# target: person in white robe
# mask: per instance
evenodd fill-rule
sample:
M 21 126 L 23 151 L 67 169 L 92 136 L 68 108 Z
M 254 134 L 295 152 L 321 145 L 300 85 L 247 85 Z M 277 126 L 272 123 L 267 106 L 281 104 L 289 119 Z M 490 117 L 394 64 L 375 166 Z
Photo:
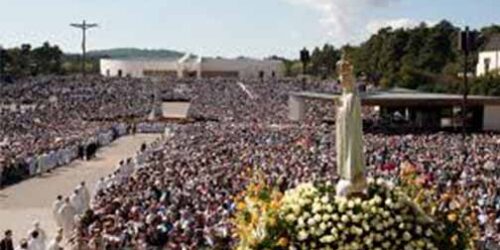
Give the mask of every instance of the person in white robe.
M 64 237 L 68 239 L 70 239 L 74 229 L 74 219 L 77 214 L 76 210 L 75 209 L 71 203 L 69 198 L 66 198 L 63 205 L 61 207 L 59 211 L 59 215 L 61 218 L 62 225 Z
M 78 189 L 75 189 L 69 198 L 70 202 L 70 203 L 74 208 L 76 212 L 76 214 L 82 214 L 84 210 L 83 198 L 81 194 Z
M 104 177 L 102 177 L 97 181 L 94 192 L 94 196 L 100 191 L 104 189 L 105 187 L 105 181 Z
M 61 245 L 60 245 L 62 241 L 62 236 L 58 235 L 48 244 L 47 250 L 61 250 L 63 249 Z
M 63 198 L 60 194 L 55 201 L 53 203 L 52 207 L 52 211 L 53 217 L 58 227 L 62 227 L 62 221 L 59 212 L 60 209 L 64 203 Z
M 44 230 L 40 227 L 40 223 L 36 220 L 33 224 L 33 228 L 28 232 L 29 238 L 29 245 L 30 249 L 38 249 L 45 250 L 46 242 L 46 235 L 45 230 Z M 36 236 L 34 236 L 33 232 L 36 232 Z
M 90 208 L 90 201 L 91 199 L 90 194 L 85 184 L 85 182 L 81 182 L 77 189 L 81 197 L 83 208 L 83 212 L 84 212 Z

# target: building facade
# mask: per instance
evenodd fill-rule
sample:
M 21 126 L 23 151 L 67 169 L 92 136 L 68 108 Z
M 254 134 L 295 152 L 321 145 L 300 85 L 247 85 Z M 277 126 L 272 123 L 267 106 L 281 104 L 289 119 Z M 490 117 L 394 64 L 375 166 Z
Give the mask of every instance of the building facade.
M 488 42 L 483 51 L 479 52 L 479 58 L 476 71 L 476 75 L 479 76 L 494 72 L 498 73 L 500 70 L 500 36 L 497 35 L 492 37 Z
M 178 60 L 158 59 L 101 59 L 100 64 L 101 75 L 111 77 L 132 77 L 136 78 L 149 77 L 163 77 L 167 76 L 181 78 L 206 78 L 215 77 L 250 78 L 276 78 L 283 77 L 282 62 L 277 60 L 261 60 L 246 58 L 238 58 L 234 59 L 197 57 L 187 54 Z

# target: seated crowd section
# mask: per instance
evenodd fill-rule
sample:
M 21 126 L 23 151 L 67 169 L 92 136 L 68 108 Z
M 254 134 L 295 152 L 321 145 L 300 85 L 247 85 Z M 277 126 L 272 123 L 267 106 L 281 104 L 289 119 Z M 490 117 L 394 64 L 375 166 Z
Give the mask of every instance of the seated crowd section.
M 232 249 L 235 240 L 232 236 L 231 218 L 236 206 L 233 198 L 244 189 L 256 172 L 263 173 L 269 183 L 283 191 L 302 182 L 337 181 L 335 150 L 334 103 L 312 102 L 308 105 L 305 121 L 293 122 L 288 120 L 288 93 L 294 91 L 337 92 L 332 82 L 313 82 L 305 84 L 296 79 L 242 80 L 245 89 L 234 79 L 164 79 L 158 84 L 146 79 L 65 77 L 57 78 L 32 79 L 11 85 L 0 85 L 2 111 L 0 117 L 0 185 L 8 185 L 66 164 L 73 159 L 91 157 L 96 148 L 107 144 L 117 137 L 134 131 L 139 132 L 168 132 L 168 136 L 142 148 L 134 159 L 121 164 L 113 174 L 102 179 L 93 193 L 90 209 L 77 217 L 70 241 L 75 249 Z M 399 182 L 401 166 L 411 164 L 424 184 L 435 187 L 440 204 L 439 209 L 446 210 L 469 203 L 481 232 L 481 241 L 500 243 L 500 134 L 486 133 L 468 134 L 465 139 L 459 134 L 444 132 L 420 133 L 390 133 L 379 128 L 372 130 L 365 128 L 365 153 L 369 176 L 380 177 Z M 156 86 L 164 100 L 191 100 L 189 116 L 193 121 L 180 124 L 166 123 L 159 127 L 148 123 L 146 119 L 152 107 Z M 369 110 L 364 110 L 364 119 L 376 121 L 377 117 Z

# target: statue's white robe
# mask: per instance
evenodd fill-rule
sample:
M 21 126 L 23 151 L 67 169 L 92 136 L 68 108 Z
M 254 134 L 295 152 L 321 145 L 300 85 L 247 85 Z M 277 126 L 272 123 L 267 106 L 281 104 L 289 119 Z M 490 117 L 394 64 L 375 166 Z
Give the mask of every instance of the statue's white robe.
M 354 192 L 362 191 L 365 183 L 365 165 L 363 152 L 361 106 L 360 98 L 355 91 L 345 91 L 339 99 L 340 104 L 337 109 L 336 132 L 337 171 L 342 180 L 349 182 Z

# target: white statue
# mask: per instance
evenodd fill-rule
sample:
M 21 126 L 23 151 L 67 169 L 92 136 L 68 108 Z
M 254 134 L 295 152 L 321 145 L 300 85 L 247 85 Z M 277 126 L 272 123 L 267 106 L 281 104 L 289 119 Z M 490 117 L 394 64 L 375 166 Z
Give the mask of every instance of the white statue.
M 337 70 L 343 90 L 342 95 L 336 99 L 337 103 L 336 132 L 336 145 L 338 173 L 341 179 L 337 185 L 336 191 L 338 196 L 348 196 L 352 194 L 362 194 L 366 186 L 365 169 L 364 155 L 363 151 L 362 130 L 361 103 L 355 84 L 355 79 L 353 73 L 353 67 L 345 58 L 345 53 L 337 64 Z

